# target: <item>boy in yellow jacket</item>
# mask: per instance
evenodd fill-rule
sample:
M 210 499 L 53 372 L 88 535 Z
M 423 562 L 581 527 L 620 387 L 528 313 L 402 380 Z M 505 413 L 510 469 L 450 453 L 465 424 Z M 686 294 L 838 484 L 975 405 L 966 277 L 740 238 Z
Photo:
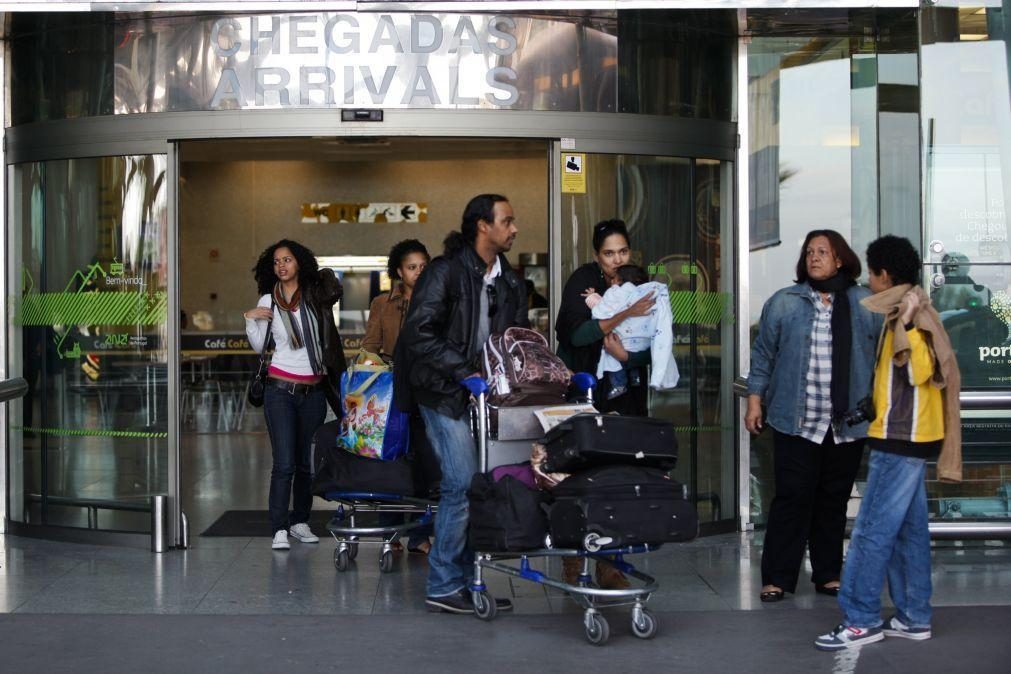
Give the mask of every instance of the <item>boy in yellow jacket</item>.
M 874 375 L 872 416 L 867 443 L 870 449 L 868 480 L 848 551 L 838 600 L 844 621 L 832 631 L 815 639 L 817 649 L 831 651 L 854 648 L 890 637 L 923 640 L 931 638 L 930 542 L 925 484 L 926 461 L 937 459 L 938 479 L 953 482 L 961 481 L 961 462 L 959 404 L 960 376 L 950 341 L 926 293 L 917 284 L 921 266 L 919 255 L 907 239 L 886 235 L 871 243 L 867 251 L 870 287 L 875 294 L 861 301 L 868 310 L 886 315 Z M 886 579 L 897 612 L 886 621 L 882 621 L 880 595 Z

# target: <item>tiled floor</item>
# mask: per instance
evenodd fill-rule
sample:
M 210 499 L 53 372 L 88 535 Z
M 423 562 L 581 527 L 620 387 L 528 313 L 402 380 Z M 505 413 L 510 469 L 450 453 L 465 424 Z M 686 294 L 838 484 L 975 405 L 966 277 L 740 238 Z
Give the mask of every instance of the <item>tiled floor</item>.
M 362 547 L 359 558 L 348 572 L 338 573 L 333 566 L 333 542 L 326 538 L 318 545 L 294 545 L 289 552 L 272 552 L 267 538 L 195 538 L 192 549 L 156 555 L 142 550 L 63 543 L 8 536 L 0 538 L 0 611 L 26 613 L 259 614 L 279 615 L 320 614 L 387 615 L 421 613 L 427 564 L 424 556 L 399 554 L 392 574 L 379 573 L 376 548 Z M 658 611 L 834 609 L 834 599 L 814 594 L 808 584 L 780 604 L 762 605 L 757 598 L 760 581 L 760 535 L 732 534 L 700 539 L 688 544 L 674 545 L 632 561 L 659 580 L 660 588 L 649 604 Z M 1011 545 L 1005 542 L 938 542 L 933 553 L 934 605 L 939 606 L 1011 605 Z M 494 573 L 487 578 L 494 595 L 513 597 L 519 614 L 539 614 L 575 611 L 575 604 L 560 593 Z M 535 566 L 558 573 L 558 561 L 536 560 Z

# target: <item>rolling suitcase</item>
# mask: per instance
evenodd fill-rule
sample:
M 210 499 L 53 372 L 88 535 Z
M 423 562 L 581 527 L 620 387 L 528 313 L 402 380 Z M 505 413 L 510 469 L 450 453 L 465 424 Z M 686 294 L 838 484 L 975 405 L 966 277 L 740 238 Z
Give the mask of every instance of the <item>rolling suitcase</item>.
M 578 414 L 562 422 L 547 432 L 544 443 L 547 455 L 542 468 L 547 472 L 573 473 L 588 467 L 620 464 L 670 469 L 675 466 L 677 458 L 677 443 L 673 424 L 667 421 L 645 417 L 622 416 L 597 414 Z
M 698 534 L 698 518 L 693 504 L 686 499 L 683 485 L 666 477 L 661 470 L 631 466 L 608 466 L 588 470 L 568 478 L 552 490 L 554 501 L 549 514 L 549 529 L 554 547 L 592 548 L 595 540 L 598 547 L 621 547 L 633 545 L 688 541 Z

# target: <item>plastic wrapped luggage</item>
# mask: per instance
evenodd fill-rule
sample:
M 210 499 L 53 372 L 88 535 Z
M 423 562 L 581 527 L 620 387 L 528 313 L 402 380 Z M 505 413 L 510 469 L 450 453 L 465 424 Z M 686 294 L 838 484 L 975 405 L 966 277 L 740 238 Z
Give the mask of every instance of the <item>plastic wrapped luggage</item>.
M 474 550 L 498 552 L 505 552 L 531 550 L 543 547 L 548 529 L 547 517 L 544 505 L 549 497 L 546 493 L 530 487 L 509 473 L 503 473 L 501 479 L 496 480 L 491 473 L 479 473 L 474 476 L 468 491 L 469 507 L 468 530 L 469 545 Z
M 414 496 L 415 484 L 411 465 L 406 459 L 386 460 L 371 459 L 352 454 L 338 444 L 339 422 L 334 421 L 323 425 L 318 429 L 314 437 L 312 455 L 313 478 L 312 493 L 318 497 L 334 491 L 355 492 L 370 492 L 403 496 Z
M 598 414 L 580 414 L 569 418 L 548 431 L 544 442 L 546 457 L 542 467 L 547 472 L 573 473 L 589 467 L 620 464 L 670 469 L 677 464 L 677 443 L 673 424 L 667 421 L 645 417 L 622 416 Z
M 595 540 L 600 547 L 611 547 L 686 541 L 695 538 L 698 532 L 698 518 L 693 504 L 686 499 L 683 485 L 666 477 L 662 470 L 633 466 L 606 466 L 585 471 L 571 476 L 552 490 L 554 501 L 550 509 L 549 524 L 553 545 L 563 547 L 592 548 Z

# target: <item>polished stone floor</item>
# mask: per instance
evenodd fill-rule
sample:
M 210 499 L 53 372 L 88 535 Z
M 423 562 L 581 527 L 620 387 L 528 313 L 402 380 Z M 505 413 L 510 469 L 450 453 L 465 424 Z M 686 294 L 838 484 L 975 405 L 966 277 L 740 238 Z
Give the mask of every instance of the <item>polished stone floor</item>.
M 516 671 L 569 671 L 591 663 L 596 671 L 815 672 L 1007 672 L 1011 649 L 1011 545 L 1005 542 L 937 543 L 933 553 L 935 638 L 923 644 L 892 639 L 865 647 L 860 653 L 826 654 L 812 649 L 812 639 L 839 620 L 834 599 L 815 594 L 808 584 L 779 604 L 763 605 L 758 601 L 761 534 L 730 534 L 670 546 L 639 559 L 640 567 L 659 578 L 660 588 L 649 603 L 663 625 L 656 639 L 644 643 L 629 635 L 627 609 L 607 610 L 613 636 L 607 648 L 595 649 L 585 643 L 578 606 L 562 594 L 498 575 L 488 577 L 493 594 L 512 597 L 517 609 L 488 625 L 469 617 L 426 614 L 422 601 L 427 564 L 424 556 L 398 554 L 393 573 L 381 574 L 374 549 L 363 549 L 351 570 L 339 574 L 332 564 L 332 541 L 273 552 L 267 538 L 196 538 L 192 549 L 165 553 L 0 536 L 0 639 L 5 644 L 0 671 L 38 671 L 273 672 L 279 664 L 302 671 L 386 671 L 411 661 L 410 671 Z

